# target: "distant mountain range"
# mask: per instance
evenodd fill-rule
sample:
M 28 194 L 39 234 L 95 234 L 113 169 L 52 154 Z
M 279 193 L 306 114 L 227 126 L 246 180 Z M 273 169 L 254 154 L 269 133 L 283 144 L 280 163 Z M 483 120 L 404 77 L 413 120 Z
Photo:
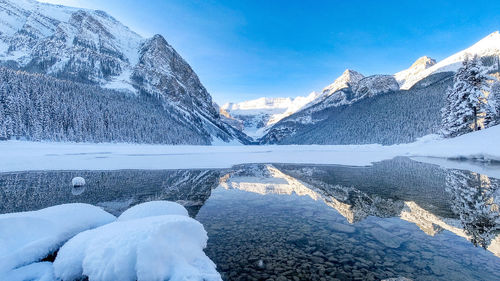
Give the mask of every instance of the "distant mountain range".
M 293 114 L 315 99 L 320 95 L 315 92 L 313 92 L 304 97 L 300 96 L 295 98 L 263 98 L 237 103 L 227 103 L 222 106 L 220 110 L 221 114 L 233 120 L 234 126 L 241 129 L 244 133 L 253 138 L 257 138 L 262 137 L 265 132 L 265 130 L 282 119 Z
M 229 103 L 219 107 L 213 100 L 191 67 L 161 35 L 143 38 L 104 12 L 42 3 L 32 0 L 0 0 L 0 139 L 13 139 L 102 142 L 126 142 L 180 144 L 204 144 L 227 143 L 256 144 L 351 144 L 374 143 L 389 144 L 414 141 L 418 137 L 438 131 L 440 123 L 440 110 L 443 105 L 445 90 L 451 83 L 453 74 L 467 55 L 478 55 L 490 73 L 499 73 L 500 33 L 494 32 L 471 47 L 438 62 L 428 57 L 421 57 L 409 68 L 392 75 L 373 75 L 367 77 L 353 70 L 347 70 L 320 93 L 313 92 L 306 97 L 288 98 L 265 98 L 239 103 Z
M 177 121 L 171 124 L 173 133 L 178 125 L 190 129 L 189 135 L 183 142 L 189 144 L 206 144 L 235 141 L 248 143 L 248 137 L 222 121 L 218 109 L 213 103 L 212 98 L 188 63 L 172 48 L 160 34 L 148 39 L 143 38 L 103 11 L 80 9 L 42 3 L 32 0 L 0 0 L 0 65 L 6 68 L 45 75 L 64 80 L 85 84 L 96 85 L 104 89 L 111 89 L 133 97 L 145 96 L 154 97 L 152 108 L 157 103 L 166 108 L 162 113 Z M 7 130 L 17 132 L 16 137 L 31 137 L 29 130 L 15 127 Z M 6 126 L 17 126 L 21 123 L 30 123 L 26 120 L 10 120 Z M 114 141 L 123 139 L 111 137 L 102 141 Z M 164 132 L 167 144 L 170 136 L 168 132 Z M 9 112 L 9 108 L 4 104 L 3 112 Z M 42 135 L 43 139 L 51 139 L 51 135 Z M 143 141 L 132 137 L 128 141 Z M 7 118 L 13 118 L 7 114 Z
M 360 144 L 373 143 L 390 144 L 415 141 L 418 137 L 438 132 L 440 124 L 440 110 L 443 106 L 446 88 L 451 84 L 454 72 L 460 67 L 463 60 L 468 56 L 476 55 L 480 57 L 483 65 L 489 73 L 498 75 L 500 68 L 500 33 L 496 31 L 472 46 L 437 63 L 434 59 L 425 56 L 418 59 L 407 69 L 392 75 L 374 75 L 366 77 L 358 72 L 348 69 L 338 78 L 311 101 L 288 116 L 284 116 L 277 122 L 268 125 L 262 129 L 263 136 L 258 138 L 259 143 L 264 144 Z

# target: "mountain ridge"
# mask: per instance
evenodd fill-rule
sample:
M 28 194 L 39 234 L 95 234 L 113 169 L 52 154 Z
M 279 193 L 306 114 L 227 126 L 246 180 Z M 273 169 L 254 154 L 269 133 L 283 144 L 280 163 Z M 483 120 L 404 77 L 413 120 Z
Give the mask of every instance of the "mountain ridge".
M 322 96 L 296 112 L 273 125 L 259 141 L 264 144 L 354 144 L 374 142 L 388 144 L 413 141 L 425 134 L 436 133 L 438 129 L 439 111 L 442 106 L 445 89 L 451 82 L 450 78 L 467 56 L 478 55 L 482 60 L 483 65 L 491 72 L 500 71 L 500 34 L 497 30 L 470 47 L 436 63 L 433 59 L 425 56 L 418 59 L 407 69 L 392 75 L 375 75 L 364 77 L 355 83 L 351 83 L 346 87 L 331 87 L 338 90 Z M 349 123 L 353 121 L 343 116 L 339 116 L 340 112 L 353 112 L 355 120 L 369 111 L 373 111 L 373 118 L 363 120 L 362 122 L 377 123 L 365 129 L 376 135 L 375 127 L 389 135 L 384 137 L 352 136 L 348 137 L 342 136 L 338 132 L 320 133 L 327 127 L 337 130 L 344 128 L 339 124 L 331 127 L 342 119 Z M 390 128 L 390 119 L 381 116 L 395 110 L 387 108 L 391 106 L 390 97 L 381 97 L 392 93 L 397 93 L 391 98 L 398 98 L 399 105 L 406 110 L 397 113 L 401 116 L 391 115 L 400 119 L 393 126 L 398 128 Z M 367 107 L 362 112 L 360 106 L 374 106 L 368 104 L 381 104 L 384 99 L 383 108 L 377 109 Z M 413 129 L 418 131 L 399 130 L 406 123 L 412 123 Z M 423 97 L 419 100 L 404 94 L 417 93 Z M 411 116 L 414 119 L 426 121 L 402 120 Z M 354 132 L 353 127 L 348 127 L 343 130 Z M 435 104 L 429 103 L 428 98 L 435 99 Z M 363 102 L 369 97 L 377 100 Z M 424 108 L 419 104 L 428 104 L 428 108 Z M 421 112 L 415 112 L 417 106 Z M 427 94 L 422 89 L 429 89 Z M 434 121 L 430 120 L 429 116 L 433 116 Z M 342 80 L 343 73 L 338 79 Z M 329 134 L 329 139 L 324 134 Z
M 215 141 L 229 142 L 236 140 L 242 143 L 249 143 L 250 139 L 236 129 L 223 121 L 208 92 L 190 66 L 161 35 L 157 34 L 151 38 L 145 39 L 103 11 L 76 8 L 37 2 L 33 0 L 22 0 L 18 1 L 0 0 L 0 65 L 13 69 L 42 74 L 72 81 L 97 85 L 105 89 L 112 89 L 129 93 L 136 96 L 149 95 L 161 101 L 167 113 L 188 127 L 194 127 L 197 133 Z
M 267 98 L 265 97 L 238 103 L 225 103 L 220 109 L 222 114 L 238 123 L 236 127 L 241 128 L 242 131 L 249 136 L 255 139 L 264 135 L 268 128 L 282 119 L 293 114 L 298 110 L 318 97 L 319 94 L 312 92 L 307 96 L 300 96 L 293 98 Z

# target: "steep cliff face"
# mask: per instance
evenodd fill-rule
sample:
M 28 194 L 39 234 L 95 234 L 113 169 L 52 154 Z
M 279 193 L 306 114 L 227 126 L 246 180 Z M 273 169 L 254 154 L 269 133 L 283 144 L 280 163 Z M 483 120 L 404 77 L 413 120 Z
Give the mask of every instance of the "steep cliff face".
M 104 86 L 121 86 L 107 84 L 114 82 L 123 82 L 122 88 L 133 89 L 127 83 L 127 77 L 122 77 L 138 60 L 138 49 L 144 39 L 126 27 L 104 12 L 51 5 L 29 0 L 12 1 L 8 0 L 1 0 L 0 5 L 0 13 L 2 17 L 0 24 L 0 60 L 4 65 L 32 72 L 37 72 L 81 82 L 97 83 Z
M 86 83 L 133 94 L 153 96 L 162 102 L 166 110 L 174 119 L 194 125 L 198 134 L 208 140 L 207 144 L 219 140 L 227 142 L 235 140 L 245 143 L 249 141 L 246 136 L 221 120 L 218 109 L 214 107 L 212 98 L 190 66 L 160 34 L 148 39 L 143 38 L 104 12 L 53 5 L 37 2 L 33 0 L 0 0 L 0 65 L 19 70 L 38 73 L 72 81 Z

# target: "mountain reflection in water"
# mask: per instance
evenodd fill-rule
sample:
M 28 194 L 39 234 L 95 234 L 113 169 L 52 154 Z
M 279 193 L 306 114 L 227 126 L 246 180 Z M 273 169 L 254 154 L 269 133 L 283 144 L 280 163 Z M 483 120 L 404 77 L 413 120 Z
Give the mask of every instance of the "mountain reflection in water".
M 500 181 L 474 172 L 442 169 L 436 166 L 412 161 L 406 158 L 397 158 L 393 160 L 377 163 L 370 167 L 327 166 L 323 165 L 311 166 L 278 164 L 270 165 L 258 165 L 237 167 L 221 178 L 221 187 L 228 189 L 237 189 L 262 194 L 289 194 L 306 195 L 315 200 L 321 200 L 341 214 L 351 224 L 362 220 L 369 216 L 375 216 L 381 218 L 397 217 L 415 224 L 426 234 L 433 236 L 444 230 L 447 230 L 470 241 L 475 245 L 485 247 L 500 258 L 500 214 L 499 210 L 500 192 Z
M 229 169 L 168 170 L 152 171 L 133 170 L 111 171 L 47 171 L 6 173 L 0 174 L 0 213 L 27 211 L 70 202 L 79 202 L 95 204 L 116 215 L 133 205 L 152 200 L 175 200 L 187 207 L 191 215 L 203 223 L 209 234 L 207 253 L 227 280 L 260 280 L 282 276 L 307 280 L 325 276 L 329 278 L 375 280 L 402 276 L 417 280 L 500 280 L 500 241 L 499 180 L 468 171 L 450 170 L 404 158 L 396 158 L 366 167 L 357 167 L 322 165 L 270 164 L 239 165 Z M 84 190 L 72 191 L 71 179 L 76 176 L 84 177 L 87 183 Z

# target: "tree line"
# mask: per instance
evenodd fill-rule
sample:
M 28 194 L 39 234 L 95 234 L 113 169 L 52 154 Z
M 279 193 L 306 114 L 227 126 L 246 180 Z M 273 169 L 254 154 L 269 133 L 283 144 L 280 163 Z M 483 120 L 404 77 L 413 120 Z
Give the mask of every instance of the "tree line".
M 44 140 L 59 141 L 92 142 L 123 142 L 177 144 L 208 144 L 211 140 L 209 134 L 203 135 L 191 125 L 183 122 L 182 117 L 173 107 L 168 107 L 153 97 L 143 94 L 135 95 L 102 88 L 98 86 L 56 79 L 45 75 L 22 72 L 2 67 L 0 71 L 0 139 L 22 139 L 36 141 Z

